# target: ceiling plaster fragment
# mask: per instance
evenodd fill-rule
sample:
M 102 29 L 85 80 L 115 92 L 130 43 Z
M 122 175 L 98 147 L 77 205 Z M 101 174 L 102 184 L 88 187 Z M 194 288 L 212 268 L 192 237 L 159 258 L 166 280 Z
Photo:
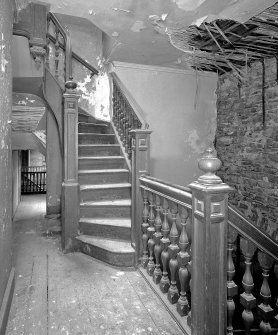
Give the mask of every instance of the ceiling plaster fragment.
M 186 11 L 193 11 L 195 10 L 205 2 L 207 0 L 171 0 L 175 3 L 176 3 L 179 8 Z

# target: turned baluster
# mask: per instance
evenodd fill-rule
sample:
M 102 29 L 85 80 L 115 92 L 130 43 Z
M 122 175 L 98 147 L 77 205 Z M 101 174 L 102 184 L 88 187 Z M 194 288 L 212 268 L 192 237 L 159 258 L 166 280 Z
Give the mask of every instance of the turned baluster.
M 171 210 L 172 218 L 172 225 L 169 236 L 171 242 L 168 248 L 170 256 L 169 267 L 171 278 L 171 283 L 170 287 L 168 291 L 168 300 L 173 304 L 177 302 L 179 297 L 179 294 L 176 281 L 176 274 L 178 269 L 178 265 L 177 254 L 179 251 L 179 247 L 177 243 L 179 238 L 179 235 L 176 224 L 177 210 L 177 204 L 173 203 L 170 210 Z
M 251 271 L 251 265 L 252 265 L 251 261 L 256 249 L 252 242 L 242 238 L 241 241 L 241 247 L 245 260 L 245 271 L 242 282 L 243 287 L 244 291 L 240 296 L 240 302 L 244 308 L 242 315 L 243 322 L 245 327 L 245 334 L 251 334 L 251 328 L 253 324 L 254 320 L 254 316 L 252 310 L 252 309 L 256 307 L 256 298 L 253 296 L 252 291 L 254 287 L 253 277 Z
M 179 242 L 180 251 L 177 255 L 177 259 L 180 267 L 178 273 L 181 287 L 180 296 L 177 305 L 177 309 L 180 315 L 183 316 L 187 315 L 190 309 L 188 300 L 186 294 L 189 288 L 189 284 L 190 276 L 187 266 L 190 259 L 190 256 L 188 252 L 189 245 L 189 241 L 188 236 L 186 230 L 187 221 L 188 217 L 188 213 L 187 208 L 181 207 L 180 211 L 181 225 L 181 232 Z
M 268 280 L 269 275 L 269 271 L 271 270 L 273 263 L 273 259 L 265 253 L 259 251 L 258 254 L 258 260 L 260 265 L 262 269 L 263 282 L 260 290 L 261 304 L 258 306 L 259 312 L 262 318 L 262 320 L 260 324 L 260 329 L 262 334 L 269 334 L 271 331 L 271 326 L 269 322 L 272 317 L 273 317 L 274 313 L 274 311 L 269 304 L 271 300 L 271 293 Z
M 55 38 L 56 36 L 55 45 L 55 77 L 58 81 L 59 75 L 59 54 L 60 56 L 59 47 L 59 31 L 57 28 L 55 31 Z
M 143 231 L 142 238 L 142 245 L 143 253 L 141 263 L 143 267 L 146 267 L 148 262 L 148 235 L 147 230 L 149 226 L 148 220 L 149 216 L 148 201 L 148 195 L 146 191 L 144 189 L 143 194 L 143 214 L 142 216 L 143 222 L 141 226 L 142 226 L 142 233 Z
M 275 263 L 274 268 L 274 273 L 276 277 L 277 281 L 278 279 L 278 263 Z M 276 311 L 277 315 L 276 313 L 275 318 L 278 322 L 278 297 L 277 295 L 276 301 L 276 305 L 275 307 Z
M 149 217 L 148 221 L 149 223 L 149 227 L 147 228 L 148 234 L 148 243 L 149 259 L 147 267 L 147 270 L 148 274 L 152 276 L 155 268 L 154 257 L 153 258 L 154 252 L 154 247 L 155 243 L 153 237 L 154 231 L 155 233 L 154 223 L 155 219 L 154 208 L 154 198 L 152 193 L 150 191 L 148 201 L 149 199 Z
M 162 227 L 162 221 L 160 215 L 161 210 L 160 201 L 160 197 L 156 195 L 155 202 L 156 206 L 155 208 L 156 212 L 155 223 L 154 221 L 155 231 L 153 238 L 155 243 L 154 252 L 156 262 L 155 265 L 155 269 L 153 273 L 153 280 L 157 285 L 160 281 L 162 276 L 162 272 L 160 266 L 160 258 L 162 250 L 162 247 L 160 241 L 162 237 L 161 229 Z
M 236 239 L 237 237 L 237 232 L 234 230 L 229 226 L 228 227 L 228 235 L 227 258 L 227 335 L 232 335 L 233 333 L 233 318 L 235 310 L 235 303 L 233 298 L 237 295 L 238 291 L 238 287 L 237 286 L 233 280 L 235 273 L 235 268 L 232 255 L 233 251 L 233 247 Z
M 46 53 L 45 64 L 48 69 L 49 69 L 50 61 L 50 39 L 48 34 L 47 33 L 46 44 Z M 47 22 L 47 30 L 45 31 L 49 32 L 50 24 L 50 20 L 48 17 Z
M 162 251 L 161 256 L 161 260 L 163 268 L 161 281 L 160 282 L 160 288 L 163 293 L 169 292 L 168 291 L 168 290 L 170 286 L 170 280 L 169 280 L 167 268 L 169 260 L 169 254 L 168 247 L 170 244 L 170 240 L 168 236 L 170 229 L 168 221 L 168 210 L 169 212 L 168 201 L 164 198 L 162 207 L 163 215 L 162 229 L 161 230 L 163 236 L 161 240 Z

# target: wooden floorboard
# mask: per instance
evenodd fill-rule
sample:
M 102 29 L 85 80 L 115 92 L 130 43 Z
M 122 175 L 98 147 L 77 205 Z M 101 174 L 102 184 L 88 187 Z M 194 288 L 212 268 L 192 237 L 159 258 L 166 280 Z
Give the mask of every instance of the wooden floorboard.
M 14 236 L 15 251 L 16 279 L 15 290 L 6 335 L 53 335 L 57 334 L 76 335 L 133 335 L 142 334 L 165 335 L 179 335 L 183 333 L 176 324 L 142 277 L 137 271 L 133 270 L 126 271 L 110 266 L 81 253 L 63 254 L 60 248 L 60 238 L 55 232 L 59 230 L 57 226 L 57 220 L 51 221 L 44 218 L 45 200 L 42 196 L 31 197 L 27 196 L 21 204 L 16 216 L 14 224 L 15 238 Z

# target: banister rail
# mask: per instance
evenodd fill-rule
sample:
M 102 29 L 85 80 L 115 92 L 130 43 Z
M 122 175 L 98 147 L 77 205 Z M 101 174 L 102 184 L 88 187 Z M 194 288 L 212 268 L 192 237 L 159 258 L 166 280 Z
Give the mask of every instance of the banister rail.
M 271 237 L 264 232 L 264 231 L 257 227 L 248 220 L 233 206 L 229 205 L 228 208 L 228 224 L 233 228 L 243 237 L 249 240 L 257 246 L 257 248 L 266 253 L 270 256 L 278 263 L 278 243 L 274 241 Z
M 80 56 L 73 51 L 72 52 L 72 58 L 79 62 L 81 64 L 85 67 L 94 75 L 98 75 L 99 73 L 99 71 L 89 63 Z M 55 44 L 56 40 L 56 38 L 52 35 L 49 33 L 48 32 L 47 36 L 51 42 Z M 59 48 L 65 51 L 65 45 L 59 41 Z
M 48 15 L 48 25 L 50 21 L 54 24 L 55 28 L 56 35 L 61 34 L 64 40 L 65 52 L 65 82 L 66 82 L 72 79 L 72 52 L 71 41 L 69 37 L 69 35 L 62 25 L 54 13 L 49 12 Z M 59 43 L 58 38 L 57 36 L 56 40 L 58 44 Z
M 139 179 L 141 183 L 141 188 L 154 193 L 158 195 L 162 195 L 170 201 L 174 201 L 179 204 L 189 209 L 192 209 L 192 196 L 190 188 L 172 184 L 165 182 L 162 180 L 148 176 L 143 175 Z

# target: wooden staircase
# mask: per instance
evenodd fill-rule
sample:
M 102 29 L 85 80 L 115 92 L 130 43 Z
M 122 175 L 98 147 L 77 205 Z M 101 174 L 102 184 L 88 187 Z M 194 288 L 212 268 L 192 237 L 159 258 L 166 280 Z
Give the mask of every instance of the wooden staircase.
M 79 113 L 78 136 L 78 179 L 80 186 L 80 212 L 79 231 L 80 235 L 76 238 L 79 242 L 80 250 L 86 254 L 115 266 L 122 266 L 127 267 L 134 266 L 135 256 L 135 252 L 131 245 L 131 194 L 130 173 L 120 147 L 115 135 L 110 124 L 106 122 L 102 122 L 93 118 L 83 113 Z

